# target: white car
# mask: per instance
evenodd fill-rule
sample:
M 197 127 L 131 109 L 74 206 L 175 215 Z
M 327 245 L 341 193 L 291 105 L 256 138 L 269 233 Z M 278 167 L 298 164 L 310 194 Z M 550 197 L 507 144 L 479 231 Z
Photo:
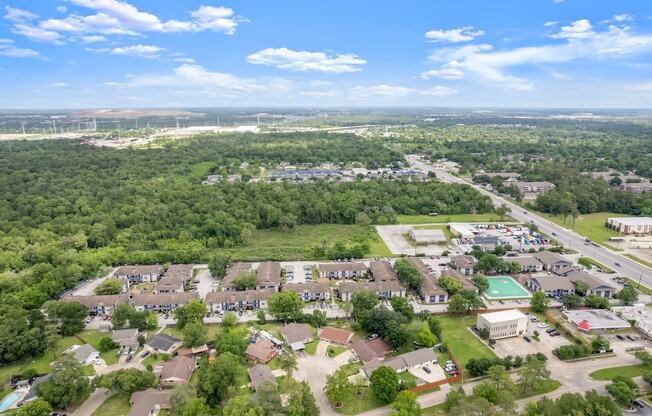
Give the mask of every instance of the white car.
M 100 365 L 102 363 L 100 359 L 99 358 L 95 358 L 97 359 L 92 360 L 92 364 L 96 365 Z
M 540 328 L 547 328 L 549 325 L 545 323 L 539 323 L 538 326 Z

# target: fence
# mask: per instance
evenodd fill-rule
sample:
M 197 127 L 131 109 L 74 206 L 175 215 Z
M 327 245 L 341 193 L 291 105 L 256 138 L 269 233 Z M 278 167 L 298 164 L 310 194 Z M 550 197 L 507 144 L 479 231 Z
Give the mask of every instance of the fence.
M 456 368 L 460 371 L 460 375 L 451 376 L 442 380 L 430 383 L 426 383 L 409 389 L 409 391 L 416 393 L 432 389 L 441 385 L 457 382 L 462 382 L 463 380 L 462 370 L 458 363 L 450 351 L 451 350 L 446 350 L 451 360 L 455 364 Z

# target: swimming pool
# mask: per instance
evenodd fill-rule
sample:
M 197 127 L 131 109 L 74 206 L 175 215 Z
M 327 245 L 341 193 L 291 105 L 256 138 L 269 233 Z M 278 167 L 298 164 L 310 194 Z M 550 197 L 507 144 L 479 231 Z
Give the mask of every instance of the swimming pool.
M 13 392 L 9 394 L 0 402 L 0 412 L 2 412 L 10 408 L 13 404 L 19 400 L 19 396 L 17 392 Z
M 484 293 L 485 297 L 490 300 L 513 299 L 526 299 L 531 298 L 531 294 L 513 278 L 508 276 L 492 276 L 487 278 L 489 285 L 488 289 Z

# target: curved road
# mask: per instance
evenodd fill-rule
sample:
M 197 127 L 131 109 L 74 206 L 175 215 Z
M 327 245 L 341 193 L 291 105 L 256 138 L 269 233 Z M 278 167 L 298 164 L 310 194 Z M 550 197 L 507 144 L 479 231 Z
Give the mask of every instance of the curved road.
M 414 166 L 426 172 L 434 172 L 439 180 L 449 183 L 456 183 L 470 185 L 483 194 L 490 197 L 495 206 L 506 205 L 511 211 L 510 216 L 521 222 L 526 223 L 532 222 L 537 225 L 540 231 L 553 237 L 566 247 L 575 250 L 583 256 L 592 258 L 617 272 L 618 274 L 642 283 L 648 287 L 652 287 L 652 270 L 624 256 L 602 246 L 594 246 L 587 243 L 583 237 L 552 222 L 506 199 L 496 195 L 470 182 L 455 176 L 444 170 L 436 167 L 415 155 L 407 155 L 406 159 Z

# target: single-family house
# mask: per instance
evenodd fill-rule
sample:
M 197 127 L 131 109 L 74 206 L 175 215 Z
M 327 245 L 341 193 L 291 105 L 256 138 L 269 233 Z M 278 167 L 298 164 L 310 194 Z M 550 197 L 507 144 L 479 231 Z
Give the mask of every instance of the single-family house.
M 255 366 L 248 369 L 248 374 L 251 380 L 252 386 L 256 392 L 259 388 L 259 387 L 265 383 L 270 383 L 275 386 L 277 385 L 277 380 L 268 366 L 259 364 Z
M 277 350 L 272 342 L 268 340 L 263 338 L 259 338 L 255 343 L 249 343 L 245 351 L 245 356 L 251 360 L 255 361 L 262 364 L 265 364 L 273 359 L 277 355 Z
M 82 345 L 73 345 L 69 348 L 64 351 L 65 354 L 70 354 L 83 366 L 91 364 L 95 360 L 99 359 L 99 353 L 92 345 L 88 344 L 84 344 Z
M 298 343 L 306 344 L 312 342 L 313 338 L 312 328 L 309 325 L 301 323 L 290 323 L 280 328 L 281 335 L 285 341 L 288 345 L 292 345 Z
M 133 350 L 137 349 L 139 345 L 138 341 L 139 331 L 137 328 L 132 328 L 130 329 L 124 329 L 114 330 L 112 334 L 112 340 L 118 345 L 120 349 L 127 349 L 131 348 Z
M 402 354 L 383 361 L 375 360 L 366 363 L 362 368 L 363 373 L 368 377 L 370 377 L 374 370 L 381 366 L 386 366 L 392 368 L 397 372 L 410 371 L 408 370 L 434 365 L 438 365 L 438 361 L 437 356 L 432 348 L 424 348 L 421 349 Z
M 348 345 L 353 337 L 354 333 L 350 331 L 344 329 L 332 327 L 329 326 L 322 329 L 322 330 L 319 334 L 319 338 L 324 341 L 341 345 Z
M 152 352 L 158 352 L 167 354 L 171 354 L 179 348 L 182 344 L 182 340 L 168 335 L 163 333 L 158 333 L 154 335 L 146 342 L 145 347 L 148 350 Z
M 274 289 L 267 289 L 261 290 L 257 290 L 234 291 L 234 290 L 219 292 L 211 292 L 206 295 L 205 302 L 210 312 L 215 313 L 219 313 L 227 311 L 240 310 L 263 309 L 267 307 L 267 301 L 274 293 Z
M 171 387 L 182 384 L 187 384 L 189 381 L 196 366 L 196 363 L 194 359 L 186 356 L 177 356 L 168 360 L 163 364 L 160 375 L 160 384 L 164 387 Z
M 172 403 L 170 399 L 170 390 L 160 390 L 151 388 L 146 390 L 134 392 L 131 397 L 129 402 L 131 406 L 127 415 L 128 416 L 157 416 L 162 409 L 172 409 Z
M 365 364 L 369 362 L 383 360 L 385 355 L 386 354 L 391 351 L 391 347 L 380 337 L 373 340 L 362 340 L 364 339 L 357 340 L 352 343 L 351 348 L 360 361 Z
M 319 264 L 319 276 L 323 278 L 336 279 L 351 279 L 363 277 L 368 271 L 367 267 L 364 263 L 358 262 L 337 262 L 333 263 Z

